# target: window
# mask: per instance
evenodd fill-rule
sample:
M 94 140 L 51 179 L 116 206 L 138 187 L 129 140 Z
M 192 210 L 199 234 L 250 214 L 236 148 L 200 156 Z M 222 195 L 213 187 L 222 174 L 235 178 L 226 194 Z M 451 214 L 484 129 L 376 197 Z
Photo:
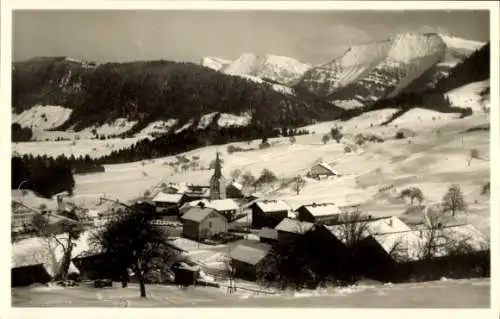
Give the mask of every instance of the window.
M 212 228 L 212 222 L 209 222 L 208 227 L 211 228 Z

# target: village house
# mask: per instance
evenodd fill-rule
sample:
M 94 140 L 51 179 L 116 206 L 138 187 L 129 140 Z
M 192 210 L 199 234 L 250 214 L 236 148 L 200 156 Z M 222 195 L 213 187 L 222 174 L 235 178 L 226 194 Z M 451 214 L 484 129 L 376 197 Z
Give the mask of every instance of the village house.
M 179 214 L 179 208 L 185 201 L 187 197 L 183 194 L 171 194 L 160 192 L 152 199 L 156 207 L 156 213 L 164 215 L 175 215 Z
M 252 228 L 259 228 L 266 227 L 273 228 L 280 223 L 283 219 L 288 217 L 292 209 L 288 204 L 281 200 L 264 200 L 253 203 L 250 207 L 252 211 Z
M 305 221 L 314 223 L 317 222 L 321 222 L 328 225 L 339 221 L 339 216 L 341 216 L 342 212 L 334 203 L 312 203 L 314 204 L 304 205 L 300 206 L 296 211 L 297 215 L 297 219 L 301 221 Z
M 340 176 L 340 173 L 331 167 L 330 165 L 323 161 L 321 161 L 313 166 L 309 171 L 307 174 L 307 177 L 318 179 L 325 178 L 333 176 Z
M 228 223 L 225 217 L 213 208 L 203 207 L 195 206 L 197 207 L 192 207 L 184 213 L 182 217 L 183 229 L 183 236 L 190 239 L 198 241 L 203 241 L 212 237 L 217 234 L 227 232 L 228 228 Z
M 253 244 L 241 244 L 235 247 L 230 253 L 231 263 L 234 270 L 234 277 L 240 278 L 251 281 L 257 280 L 259 273 L 265 265 L 266 258 L 268 257 L 271 249 L 271 245 L 263 243 L 255 243 Z
M 235 200 L 231 199 L 208 200 L 200 200 L 188 202 L 183 205 L 180 209 L 181 215 L 192 207 L 198 206 L 203 207 L 211 208 L 216 210 L 220 213 L 227 218 L 231 217 L 236 215 L 239 209 L 239 204 Z
M 186 197 L 186 201 L 191 201 L 210 198 L 210 186 L 206 185 L 187 185 L 187 189 L 185 193 L 184 194 Z
M 305 222 L 294 219 L 289 218 L 285 218 L 274 228 L 277 232 L 277 243 L 280 245 L 285 245 L 292 242 L 312 229 L 313 229 L 314 224 L 309 222 Z
M 168 183 L 170 184 L 165 185 L 162 189 L 163 192 L 169 194 L 183 194 L 188 191 L 188 187 L 184 184 Z

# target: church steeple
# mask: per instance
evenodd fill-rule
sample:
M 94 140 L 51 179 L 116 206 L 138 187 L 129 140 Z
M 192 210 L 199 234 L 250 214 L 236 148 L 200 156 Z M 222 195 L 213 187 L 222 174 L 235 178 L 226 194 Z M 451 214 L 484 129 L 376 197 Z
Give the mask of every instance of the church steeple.
M 210 199 L 214 200 L 217 199 L 226 199 L 226 182 L 224 177 L 222 174 L 222 165 L 221 160 L 219 156 L 219 152 L 217 152 L 215 162 L 214 169 L 214 173 L 210 180 Z
M 216 178 L 220 178 L 222 175 L 222 170 L 221 163 L 219 155 L 219 151 L 218 153 L 217 151 L 216 156 L 214 168 L 214 173 L 213 177 Z

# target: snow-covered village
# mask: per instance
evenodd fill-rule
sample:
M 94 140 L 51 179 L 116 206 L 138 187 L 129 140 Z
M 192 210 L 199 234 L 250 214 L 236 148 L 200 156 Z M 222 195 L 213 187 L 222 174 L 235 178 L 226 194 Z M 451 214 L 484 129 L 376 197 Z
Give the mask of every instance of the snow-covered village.
M 490 55 L 488 11 L 466 12 L 471 29 L 464 28 L 463 12 L 448 11 L 429 13 L 389 12 L 308 12 L 139 12 L 111 11 L 107 13 L 45 10 L 15 13 L 12 71 L 11 292 L 12 307 L 284 307 L 486 308 L 490 306 Z M 134 54 L 105 44 L 99 54 L 73 40 L 93 37 L 106 39 L 132 27 L 143 44 Z M 69 43 L 51 40 L 36 49 L 30 42 L 47 34 L 51 20 L 79 34 L 54 36 Z M 231 32 L 243 26 L 273 30 L 274 37 L 238 42 Z M 310 47 L 318 40 L 317 50 L 286 50 L 274 41 L 283 28 L 290 28 L 289 39 Z M 343 17 L 349 21 L 378 21 L 372 29 L 359 22 L 355 26 L 341 25 Z M 164 39 L 186 50 L 157 46 L 162 31 Z M 177 40 L 196 34 L 200 39 L 196 47 Z M 94 25 L 75 31 L 74 25 L 91 18 Z M 298 16 L 302 17 L 309 33 L 294 26 Z M 354 32 L 360 41 L 342 40 L 345 33 Z M 221 32 L 216 41 L 205 28 Z M 152 30 L 156 27 L 155 40 L 143 36 Z M 201 21 L 184 29 L 185 21 Z

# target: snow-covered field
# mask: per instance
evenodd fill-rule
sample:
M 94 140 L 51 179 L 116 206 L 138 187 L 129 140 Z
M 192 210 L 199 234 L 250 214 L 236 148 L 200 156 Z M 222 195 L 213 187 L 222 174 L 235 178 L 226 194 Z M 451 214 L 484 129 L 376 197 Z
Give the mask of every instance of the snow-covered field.
M 194 156 L 201 167 L 207 168 L 218 150 L 223 154 L 223 172 L 227 178 L 234 169 L 249 171 L 256 177 L 264 168 L 272 170 L 278 178 L 285 179 L 306 173 L 310 167 L 320 160 L 326 161 L 343 176 L 319 181 L 308 179 L 305 187 L 297 196 L 291 187 L 278 190 L 275 195 L 294 207 L 313 202 L 334 202 L 338 205 L 360 204 L 362 208 L 374 216 L 402 214 L 408 206 L 406 202 L 396 198 L 396 194 L 380 194 L 378 189 L 391 185 L 398 191 L 411 186 L 420 187 L 428 202 L 440 201 L 450 184 L 459 183 L 469 204 L 469 213 L 464 219 L 489 235 L 489 196 L 480 195 L 481 187 L 489 181 L 489 131 L 465 132 L 470 128 L 487 125 L 489 121 L 489 114 L 479 113 L 460 120 L 457 114 L 444 114 L 422 109 L 413 109 L 386 126 L 379 126 L 397 110 L 387 109 L 366 113 L 347 122 L 325 122 L 305 127 L 316 134 L 298 136 L 293 144 L 286 138 L 270 138 L 271 148 L 259 149 L 260 140 L 230 144 L 253 151 L 227 153 L 227 145 L 203 147 L 183 154 L 192 161 Z M 127 201 L 140 197 L 147 191 L 154 193 L 155 187 L 164 182 L 185 182 L 199 184 L 206 184 L 212 172 L 208 170 L 197 170 L 177 171 L 169 164 L 177 161 L 174 156 L 138 162 L 105 166 L 106 172 L 75 176 L 76 187 L 73 200 L 80 205 L 91 206 L 97 203 L 100 196 Z M 20 153 L 38 153 L 42 151 L 52 154 L 73 152 L 77 155 L 89 154 L 93 156 L 133 144 L 134 139 L 118 139 L 114 140 L 79 140 L 75 146 L 68 142 L 19 143 L 12 147 Z M 354 135 L 359 134 L 375 134 L 384 138 L 385 143 L 357 146 L 354 142 Z M 341 126 L 345 136 L 339 145 L 333 140 L 324 145 L 320 138 L 336 125 Z M 393 137 L 400 129 L 416 133 L 414 137 L 397 140 Z M 469 154 L 473 148 L 480 152 L 480 159 L 473 159 L 468 167 Z M 352 148 L 352 152 L 345 152 L 346 145 Z
M 136 284 L 132 284 L 127 288 L 121 288 L 117 282 L 113 288 L 95 289 L 89 284 L 71 288 L 53 287 L 12 288 L 12 307 L 198 307 L 305 307 L 309 308 L 320 307 L 391 308 L 488 308 L 490 304 L 490 279 L 469 279 L 467 280 L 445 280 L 430 282 L 387 285 L 362 285 L 343 288 L 330 288 L 321 290 L 290 293 L 281 293 L 274 295 L 259 294 L 247 290 L 239 289 L 233 294 L 228 294 L 225 287 L 218 288 L 210 287 L 190 287 L 186 289 L 181 289 L 176 286 L 147 285 L 147 299 L 138 298 L 139 290 Z M 236 281 L 237 286 L 246 286 Z
M 483 101 L 483 97 L 479 94 L 486 89 L 490 87 L 490 80 L 486 80 L 468 84 L 448 92 L 446 94 L 452 105 L 452 106 L 463 107 L 468 107 L 472 108 L 473 112 L 483 112 L 487 109 L 489 109 L 489 97 Z
M 36 105 L 28 110 L 24 111 L 20 114 L 14 114 L 12 118 L 12 122 L 20 124 L 23 127 L 27 127 L 31 128 L 35 130 L 44 130 L 53 128 L 61 125 L 68 120 L 71 114 L 72 110 L 61 106 L 44 106 Z

